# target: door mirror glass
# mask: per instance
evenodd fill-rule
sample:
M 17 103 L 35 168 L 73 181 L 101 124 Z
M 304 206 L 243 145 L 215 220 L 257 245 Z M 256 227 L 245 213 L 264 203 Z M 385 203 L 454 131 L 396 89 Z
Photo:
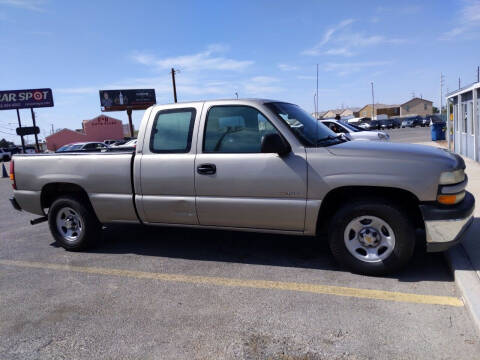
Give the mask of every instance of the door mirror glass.
M 286 155 L 291 152 L 291 148 L 289 144 L 277 133 L 271 133 L 263 136 L 261 144 L 261 153 L 276 153 L 282 156 Z

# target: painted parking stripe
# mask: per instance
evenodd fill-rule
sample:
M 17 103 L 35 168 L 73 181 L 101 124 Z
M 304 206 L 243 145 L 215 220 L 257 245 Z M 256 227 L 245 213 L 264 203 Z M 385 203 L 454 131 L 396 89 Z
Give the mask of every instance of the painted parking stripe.
M 90 274 L 155 280 L 171 282 L 178 282 L 203 285 L 265 289 L 301 292 L 359 298 L 423 304 L 440 305 L 460 307 L 464 305 L 461 299 L 455 297 L 427 295 L 387 291 L 335 286 L 304 283 L 261 280 L 253 280 L 229 278 L 185 275 L 181 274 L 175 274 L 148 272 L 107 268 L 64 265 L 60 264 L 37 262 L 14 260 L 0 259 L 0 265 L 12 266 L 69 272 L 86 273 Z

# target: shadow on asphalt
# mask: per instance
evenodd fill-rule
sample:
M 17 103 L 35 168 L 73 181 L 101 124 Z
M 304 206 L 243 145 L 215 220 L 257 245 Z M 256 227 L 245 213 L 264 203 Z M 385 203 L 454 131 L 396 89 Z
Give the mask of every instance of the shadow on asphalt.
M 345 272 L 336 262 L 331 255 L 326 239 L 309 237 L 265 234 L 216 230 L 192 229 L 131 225 L 109 225 L 103 232 L 103 239 L 89 252 L 93 253 L 116 254 L 136 254 L 146 256 L 152 256 L 207 261 L 240 263 L 262 265 L 314 269 Z M 454 281 L 445 262 L 443 254 L 426 254 L 419 249 L 407 268 L 399 273 L 387 276 L 405 282 L 432 281 Z M 51 246 L 57 246 L 54 242 Z

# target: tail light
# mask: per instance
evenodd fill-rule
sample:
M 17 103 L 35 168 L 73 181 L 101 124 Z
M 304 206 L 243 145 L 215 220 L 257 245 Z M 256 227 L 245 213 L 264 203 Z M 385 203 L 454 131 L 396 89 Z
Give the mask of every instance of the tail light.
M 14 190 L 16 190 L 16 186 L 14 170 L 14 162 L 12 159 L 10 162 L 10 172 L 9 176 L 12 183 L 12 186 Z

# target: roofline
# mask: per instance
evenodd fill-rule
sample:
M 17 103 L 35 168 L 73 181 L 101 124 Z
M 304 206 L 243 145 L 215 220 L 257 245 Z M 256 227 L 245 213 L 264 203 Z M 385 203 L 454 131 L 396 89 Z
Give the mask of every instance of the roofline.
M 461 94 L 465 92 L 471 91 L 475 89 L 480 88 L 480 82 L 475 82 L 456 90 L 446 94 L 445 97 L 448 98 Z

